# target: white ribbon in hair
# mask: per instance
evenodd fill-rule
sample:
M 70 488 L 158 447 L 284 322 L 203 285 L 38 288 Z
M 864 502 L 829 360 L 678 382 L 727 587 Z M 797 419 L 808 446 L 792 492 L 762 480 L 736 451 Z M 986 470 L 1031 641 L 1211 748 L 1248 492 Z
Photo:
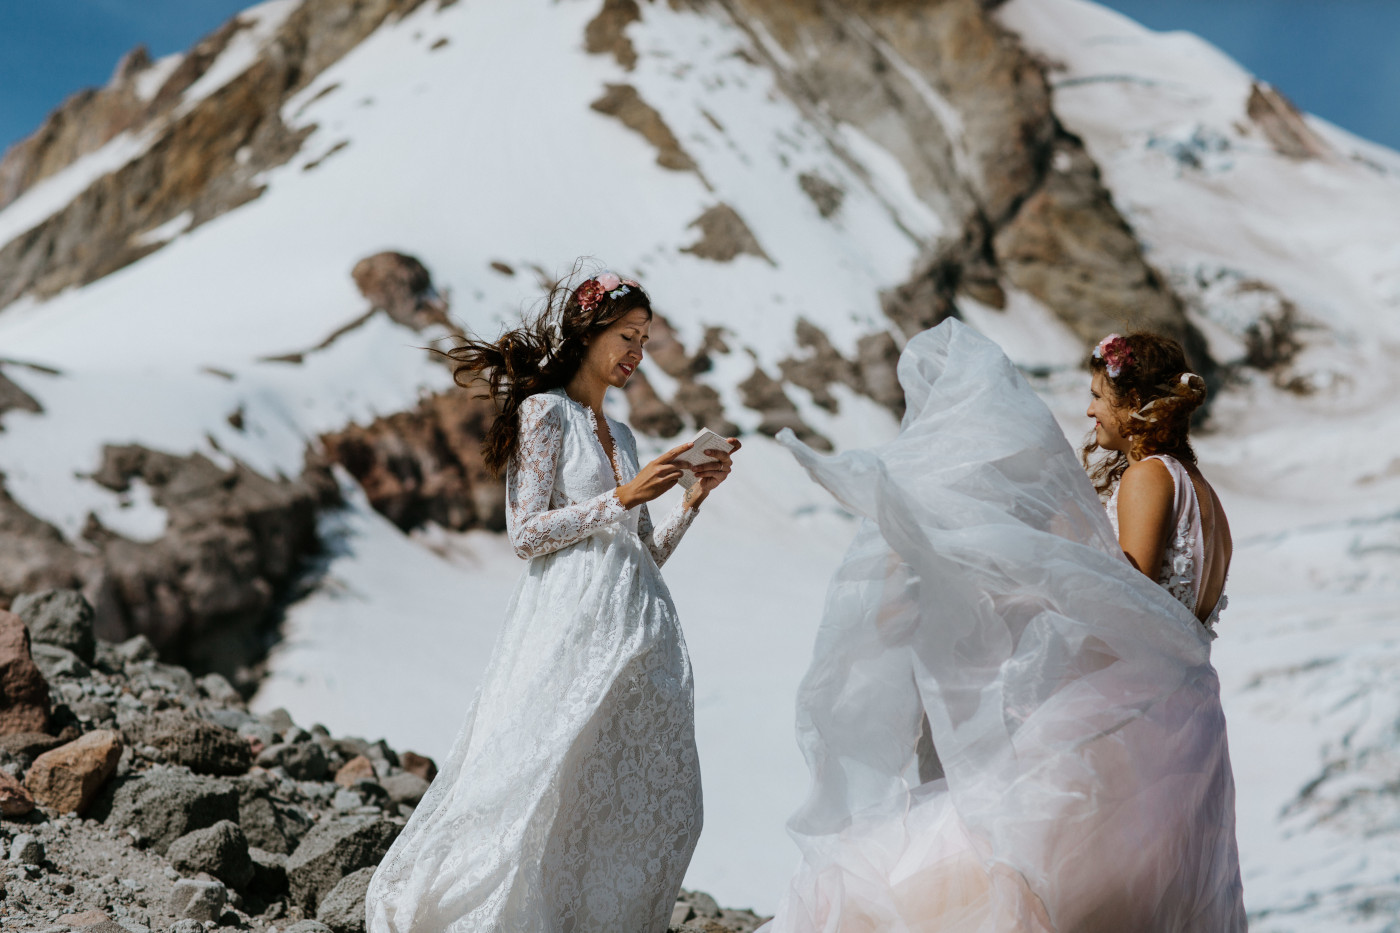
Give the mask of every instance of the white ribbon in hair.
M 1143 422 L 1154 423 L 1158 419 L 1154 416 L 1149 417 L 1145 414 L 1152 410 L 1159 402 L 1163 401 L 1165 397 L 1151 400 L 1136 411 L 1130 413 L 1130 417 Z M 1183 372 L 1180 377 L 1180 384 L 1185 387 L 1191 387 L 1194 379 L 1203 382 L 1202 377 L 1192 372 Z

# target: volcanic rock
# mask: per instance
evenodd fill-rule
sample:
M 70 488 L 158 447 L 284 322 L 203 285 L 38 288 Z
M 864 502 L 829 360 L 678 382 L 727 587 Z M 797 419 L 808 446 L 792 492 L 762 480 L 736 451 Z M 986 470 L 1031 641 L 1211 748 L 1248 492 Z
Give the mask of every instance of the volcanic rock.
M 168 709 L 134 718 L 123 724 L 123 730 L 133 744 L 152 747 L 160 751 L 164 760 L 172 764 L 182 765 L 197 773 L 219 775 L 237 775 L 248 771 L 253 759 L 248 742 L 235 732 L 180 709 Z
M 50 710 L 48 685 L 31 656 L 29 632 L 19 617 L 0 609 L 0 734 L 43 732 L 47 729 Z
M 93 663 L 96 644 L 93 628 L 93 608 L 79 591 L 71 590 L 47 590 L 42 592 L 20 595 L 12 604 L 11 611 L 20 617 L 27 627 L 34 642 L 55 645 L 69 650 L 85 663 Z
M 188 876 L 203 872 L 213 876 L 235 889 L 242 889 L 253 880 L 255 871 L 247 840 L 237 823 L 225 820 L 203 829 L 195 830 L 180 837 L 171 844 L 166 854 L 172 866 L 178 871 Z
M 238 817 L 238 794 L 234 786 L 225 780 L 194 775 L 185 769 L 159 766 L 116 782 L 95 801 L 90 816 L 116 827 L 135 829 L 142 840 L 163 855 L 175 840 L 193 830 L 209 827 L 222 820 L 236 821 Z
M 306 835 L 288 861 L 287 869 L 291 900 L 305 909 L 313 909 L 349 872 L 378 865 L 402 827 L 391 821 L 371 816 L 350 816 L 335 821 L 320 823 Z
M 26 776 L 25 784 L 37 802 L 61 813 L 84 813 L 107 780 L 115 771 L 123 749 L 121 734 L 111 730 L 97 730 L 59 747 L 43 753 L 35 759 Z

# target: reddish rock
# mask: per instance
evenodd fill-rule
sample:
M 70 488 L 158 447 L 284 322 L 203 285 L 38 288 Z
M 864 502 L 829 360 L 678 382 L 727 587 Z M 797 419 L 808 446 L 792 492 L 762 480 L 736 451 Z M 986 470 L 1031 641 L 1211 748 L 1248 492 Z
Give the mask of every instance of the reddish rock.
M 407 772 L 418 776 L 431 783 L 435 779 L 438 770 L 434 761 L 430 758 L 407 750 L 400 755 L 400 765 Z
M 21 816 L 33 810 L 35 804 L 33 798 L 23 785 L 4 771 L 0 769 L 0 814 L 7 818 Z
M 359 291 L 372 303 L 373 307 L 384 311 L 397 322 L 418 330 L 433 324 L 451 325 L 446 316 L 447 304 L 437 293 L 432 283 L 430 274 L 424 265 L 414 257 L 395 252 L 382 252 L 360 260 L 354 267 L 351 274 Z
M 57 919 L 57 923 L 66 925 L 75 930 L 79 930 L 109 922 L 111 918 L 104 911 L 93 908 L 80 913 L 60 915 Z
M 334 779 L 336 783 L 347 788 L 353 786 L 356 781 L 363 779 L 374 780 L 376 776 L 372 763 L 365 755 L 357 755 L 340 768 L 337 772 Z
M 83 811 L 93 799 L 102 785 L 115 770 L 123 748 L 121 734 L 112 730 L 96 730 L 65 745 L 45 753 L 35 760 L 26 777 L 25 785 L 39 803 L 63 813 Z
M 29 632 L 19 617 L 9 612 L 0 610 L 0 734 L 45 731 L 48 725 L 49 713 L 49 696 L 48 685 L 31 657 Z

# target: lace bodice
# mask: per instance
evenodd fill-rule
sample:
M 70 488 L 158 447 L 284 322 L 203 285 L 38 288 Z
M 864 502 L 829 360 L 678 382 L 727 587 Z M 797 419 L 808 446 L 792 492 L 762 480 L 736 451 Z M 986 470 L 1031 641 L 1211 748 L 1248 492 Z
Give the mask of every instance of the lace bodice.
M 640 469 L 634 435 L 626 425 L 609 418 L 607 425 L 614 440 L 615 462 L 610 462 L 597 435 L 593 410 L 572 400 L 561 388 L 527 397 L 519 408 L 520 429 L 518 450 L 507 470 L 507 521 L 509 537 L 518 555 L 528 559 L 548 554 L 575 543 L 605 527 L 622 526 L 639 535 L 659 568 L 672 554 L 697 511 L 678 505 L 658 527 L 653 525 L 646 503 L 628 511 L 617 496 L 617 486 L 634 478 Z
M 1203 583 L 1204 541 L 1200 506 L 1194 484 L 1184 466 L 1174 458 L 1167 455 L 1156 455 L 1145 459 L 1158 459 L 1168 468 L 1174 483 L 1174 530 L 1165 550 L 1156 581 L 1195 615 Z M 1105 506 L 1115 534 L 1119 534 L 1118 509 L 1119 488 L 1116 483 Z M 1215 627 L 1221 611 L 1228 606 L 1228 599 L 1223 592 L 1204 623 L 1212 638 L 1216 637 Z

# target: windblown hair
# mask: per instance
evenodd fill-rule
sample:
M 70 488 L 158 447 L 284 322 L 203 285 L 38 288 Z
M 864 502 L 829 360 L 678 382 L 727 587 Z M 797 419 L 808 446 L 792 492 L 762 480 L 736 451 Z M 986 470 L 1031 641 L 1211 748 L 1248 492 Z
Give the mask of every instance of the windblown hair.
M 1191 417 L 1206 399 L 1206 387 L 1202 378 L 1193 372 L 1182 346 L 1173 339 L 1145 332 L 1136 332 L 1123 337 L 1131 354 L 1116 377 L 1111 376 L 1109 361 L 1092 355 L 1087 363 L 1091 372 L 1104 374 L 1113 408 L 1123 414 L 1118 430 L 1130 443 L 1132 456 L 1136 459 L 1158 454 L 1170 455 L 1181 461 L 1194 464 L 1196 457 L 1189 441 Z M 1091 433 L 1082 449 L 1082 461 L 1100 495 L 1106 495 L 1129 465 L 1128 455 L 1120 451 L 1110 451 L 1095 458 L 1101 449 Z
M 486 467 L 499 476 L 517 452 L 519 430 L 518 417 L 519 406 L 528 396 L 568 385 L 585 359 L 587 342 L 638 307 L 652 317 L 650 298 L 640 286 L 633 285 L 615 299 L 606 292 L 586 309 L 580 301 L 579 290 L 596 294 L 595 276 L 582 277 L 580 262 L 569 275 L 554 282 L 535 312 L 524 315 L 520 325 L 491 342 L 468 335 L 460 339 L 462 344 L 443 353 L 454 361 L 454 382 L 463 387 L 480 389 L 498 404 L 498 413 L 486 433 L 482 449 Z

